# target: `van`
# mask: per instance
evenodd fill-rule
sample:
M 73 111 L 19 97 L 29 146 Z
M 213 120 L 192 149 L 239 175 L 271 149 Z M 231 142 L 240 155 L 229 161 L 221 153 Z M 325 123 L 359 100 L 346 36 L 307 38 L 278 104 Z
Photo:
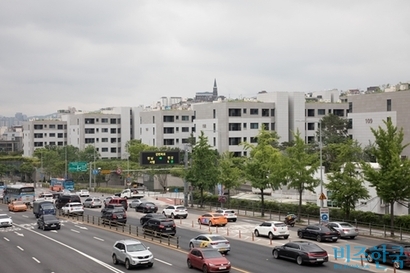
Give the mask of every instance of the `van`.
M 81 201 L 80 197 L 76 194 L 62 194 L 56 201 L 56 205 L 57 209 L 60 209 L 68 203 L 77 202 L 81 203 Z
M 128 207 L 128 203 L 126 198 L 112 198 L 109 202 L 108 204 L 121 204 L 127 212 Z

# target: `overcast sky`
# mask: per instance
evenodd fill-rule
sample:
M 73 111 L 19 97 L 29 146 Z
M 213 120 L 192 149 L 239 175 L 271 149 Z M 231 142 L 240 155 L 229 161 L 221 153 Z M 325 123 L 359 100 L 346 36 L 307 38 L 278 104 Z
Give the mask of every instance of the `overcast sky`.
M 104 107 L 150 105 L 164 96 L 194 97 L 197 91 L 211 91 L 215 77 L 220 95 L 233 98 L 254 96 L 260 91 L 298 91 L 309 92 L 336 88 L 342 90 L 409 81 L 410 53 L 410 1 L 379 0 L 298 0 L 247 0 L 213 0 L 113 1 L 14 1 L 1 0 L 0 8 L 0 115 L 13 117 L 16 112 L 32 115 L 48 114 L 70 106 L 83 111 L 96 110 Z

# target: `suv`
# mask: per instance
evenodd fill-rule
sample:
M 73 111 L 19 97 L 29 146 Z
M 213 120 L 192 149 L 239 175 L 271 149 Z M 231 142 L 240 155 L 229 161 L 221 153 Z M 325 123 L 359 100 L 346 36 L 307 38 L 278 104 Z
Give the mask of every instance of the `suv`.
M 114 264 L 124 263 L 127 270 L 131 269 L 133 267 L 142 266 L 153 267 L 154 257 L 150 250 L 149 252 L 149 247 L 146 247 L 142 242 L 135 240 L 131 239 L 122 240 L 118 241 L 113 245 L 112 252 L 112 260 Z
M 166 219 L 167 217 L 162 214 L 156 213 L 148 213 L 146 214 L 140 218 L 140 224 L 143 225 L 149 220 L 153 218 L 160 219 Z
M 103 222 L 108 222 L 106 221 L 112 222 L 126 224 L 127 220 L 127 216 L 126 213 L 122 207 L 118 208 L 114 208 L 114 209 L 107 210 L 104 212 L 102 214 L 101 218 Z
M 214 212 L 219 213 L 220 213 L 224 215 L 227 219 L 229 223 L 229 221 L 236 222 L 237 220 L 237 216 L 234 210 L 228 209 L 219 209 Z
M 142 227 L 144 232 L 150 234 L 154 234 L 158 233 L 160 235 L 168 235 L 175 236 L 176 232 L 176 227 L 175 223 L 173 219 L 163 219 L 153 218 L 149 220 Z
M 82 215 L 84 214 L 84 210 L 83 205 L 79 202 L 72 202 L 66 204 L 61 208 L 62 210 L 62 214 L 64 215 L 75 214 Z
M 76 202 L 81 203 L 81 201 L 80 197 L 76 194 L 62 194 L 64 195 L 60 195 L 58 199 L 56 201 L 56 205 L 57 209 L 60 209 L 68 203 Z
M 97 207 L 100 208 L 102 207 L 102 202 L 100 198 L 92 197 L 90 197 L 86 199 L 83 204 L 85 208 L 86 207 L 93 208 Z
M 182 218 L 186 219 L 188 215 L 187 209 L 183 206 L 170 205 L 163 209 L 162 214 L 167 217 L 176 218 Z
M 120 198 L 116 197 L 118 198 L 112 198 L 109 202 L 108 204 L 121 204 L 127 212 L 128 207 L 128 203 L 126 198 Z
M 124 207 L 120 204 L 109 204 L 105 206 L 101 211 L 102 214 L 106 213 L 108 211 L 115 209 L 121 209 L 125 211 Z

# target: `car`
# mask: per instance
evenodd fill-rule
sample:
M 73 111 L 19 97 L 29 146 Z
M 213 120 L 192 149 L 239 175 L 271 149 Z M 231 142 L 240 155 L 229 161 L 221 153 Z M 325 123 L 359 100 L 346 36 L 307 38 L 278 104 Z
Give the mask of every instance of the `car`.
M 69 214 L 83 215 L 84 213 L 84 209 L 82 204 L 78 202 L 71 202 L 73 203 L 68 203 L 64 206 L 61 208 L 63 216 L 64 215 L 71 215 Z
M 328 252 L 317 245 L 311 242 L 305 241 L 293 241 L 280 246 L 273 247 L 272 254 L 275 259 L 283 258 L 288 259 L 295 260 L 297 264 L 302 265 L 303 263 L 316 264 L 322 265 L 324 262 L 328 262 Z
M 136 212 L 148 213 L 151 212 L 156 213 L 158 211 L 158 207 L 152 202 L 143 202 L 139 204 L 135 209 Z
M 152 218 L 161 219 L 166 219 L 166 218 L 163 214 L 155 213 L 148 213 L 146 214 L 140 218 L 140 224 L 143 225 L 150 219 Z
M 123 209 L 121 210 L 125 211 L 124 207 L 120 204 L 109 204 L 107 205 L 103 208 L 102 208 L 101 212 L 102 216 L 105 212 L 115 209 Z
M 191 239 L 189 244 L 189 248 L 191 249 L 196 248 L 210 248 L 215 249 L 224 254 L 226 254 L 231 250 L 230 247 L 230 242 L 224 237 L 220 235 L 216 234 L 201 234 Z
M 299 238 L 303 239 L 304 238 L 314 239 L 320 242 L 327 240 L 329 240 L 333 242 L 336 242 L 340 237 L 340 233 L 336 230 L 331 227 L 327 227 L 323 225 L 317 224 L 315 225 L 309 225 L 303 228 L 300 228 L 297 233 Z
M 188 216 L 188 212 L 186 208 L 187 207 L 182 206 L 170 205 L 163 209 L 162 214 L 167 217 L 176 218 L 182 218 L 186 219 Z
M 116 198 L 112 198 L 108 203 L 109 204 L 121 204 L 124 208 L 126 212 L 128 208 L 128 202 L 126 198 L 114 197 Z
M 134 208 L 135 209 L 138 205 L 142 203 L 142 202 L 144 202 L 139 199 L 134 199 L 130 204 L 129 202 L 129 207 L 132 208 Z
M 38 229 L 46 230 L 53 229 L 58 230 L 61 228 L 61 224 L 59 219 L 55 216 L 50 214 L 45 214 L 47 215 L 41 215 L 37 220 L 37 225 Z
M 79 191 L 75 193 L 81 197 L 89 197 L 90 195 L 89 191 L 85 189 L 82 189 Z
M 129 239 L 122 240 L 116 241 L 112 248 L 112 260 L 115 265 L 119 263 L 123 263 L 126 269 L 128 270 L 134 267 L 144 266 L 147 267 L 152 267 L 154 263 L 154 257 L 151 251 L 149 251 L 149 247 L 147 247 L 141 242 L 137 240 Z
M 231 220 L 232 222 L 236 222 L 237 220 L 237 216 L 234 210 L 228 209 L 218 209 L 214 212 L 219 213 L 223 214 L 227 219 L 229 223 Z
M 115 196 L 109 196 L 105 198 L 104 199 L 103 201 L 104 205 L 107 205 L 111 199 L 116 198 Z
M 42 199 L 44 199 L 46 201 L 51 201 L 55 202 L 55 199 L 53 193 L 49 192 L 43 192 L 39 194 L 38 199 L 35 200 Z
M 103 222 L 117 223 L 126 224 L 127 220 L 127 215 L 123 207 L 118 207 L 120 208 L 116 208 L 109 210 L 107 210 L 103 213 L 102 214 L 101 218 Z
M 0 227 L 11 227 L 13 224 L 12 218 L 6 214 L 0 214 Z
M 8 210 L 11 211 L 16 212 L 23 211 L 27 211 L 27 205 L 22 201 L 13 201 L 8 204 Z
M 359 232 L 359 230 L 355 227 L 349 223 L 345 222 L 330 222 L 325 226 L 331 227 L 338 231 L 340 233 L 340 237 L 343 238 L 348 238 L 353 239 L 358 236 Z
M 203 224 L 211 226 L 225 226 L 227 223 L 227 219 L 223 214 L 219 213 L 208 213 L 201 215 L 198 219 L 198 224 L 202 225 Z
M 167 219 L 151 218 L 145 223 L 144 224 L 142 228 L 145 234 L 146 233 L 152 235 L 160 235 L 158 236 L 164 235 L 168 235 L 175 236 L 176 232 L 176 225 L 173 219 Z
M 85 207 L 92 208 L 102 208 L 102 202 L 100 198 L 94 197 L 89 197 L 83 202 L 83 206 Z
M 285 223 L 277 221 L 264 221 L 264 222 L 254 228 L 254 234 L 256 237 L 263 236 L 269 237 L 271 240 L 275 238 L 282 237 L 285 239 L 288 239 L 290 232 L 288 227 Z
M 187 264 L 188 268 L 196 268 L 201 270 L 204 272 L 229 272 L 231 268 L 231 264 L 228 259 L 219 252 L 217 250 L 204 248 L 200 249 L 201 248 L 194 248 L 189 251 L 187 258 Z
M 57 209 L 60 209 L 68 203 L 77 202 L 81 203 L 81 199 L 77 194 L 67 193 L 63 193 L 63 194 L 59 196 L 55 203 Z
M 394 268 L 398 269 L 408 267 L 410 267 L 410 244 L 390 242 L 386 242 L 375 246 L 370 247 L 365 250 L 365 257 L 369 263 L 376 263 L 392 264 Z

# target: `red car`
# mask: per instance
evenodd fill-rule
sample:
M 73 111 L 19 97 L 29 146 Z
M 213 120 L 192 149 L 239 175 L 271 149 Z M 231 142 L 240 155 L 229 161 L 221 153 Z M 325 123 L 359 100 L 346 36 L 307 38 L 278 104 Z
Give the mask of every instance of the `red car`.
M 188 254 L 187 260 L 187 264 L 188 268 L 196 268 L 201 270 L 204 272 L 229 272 L 231 268 L 230 262 L 219 251 L 215 249 L 203 248 L 201 249 L 197 248 L 192 248 Z

